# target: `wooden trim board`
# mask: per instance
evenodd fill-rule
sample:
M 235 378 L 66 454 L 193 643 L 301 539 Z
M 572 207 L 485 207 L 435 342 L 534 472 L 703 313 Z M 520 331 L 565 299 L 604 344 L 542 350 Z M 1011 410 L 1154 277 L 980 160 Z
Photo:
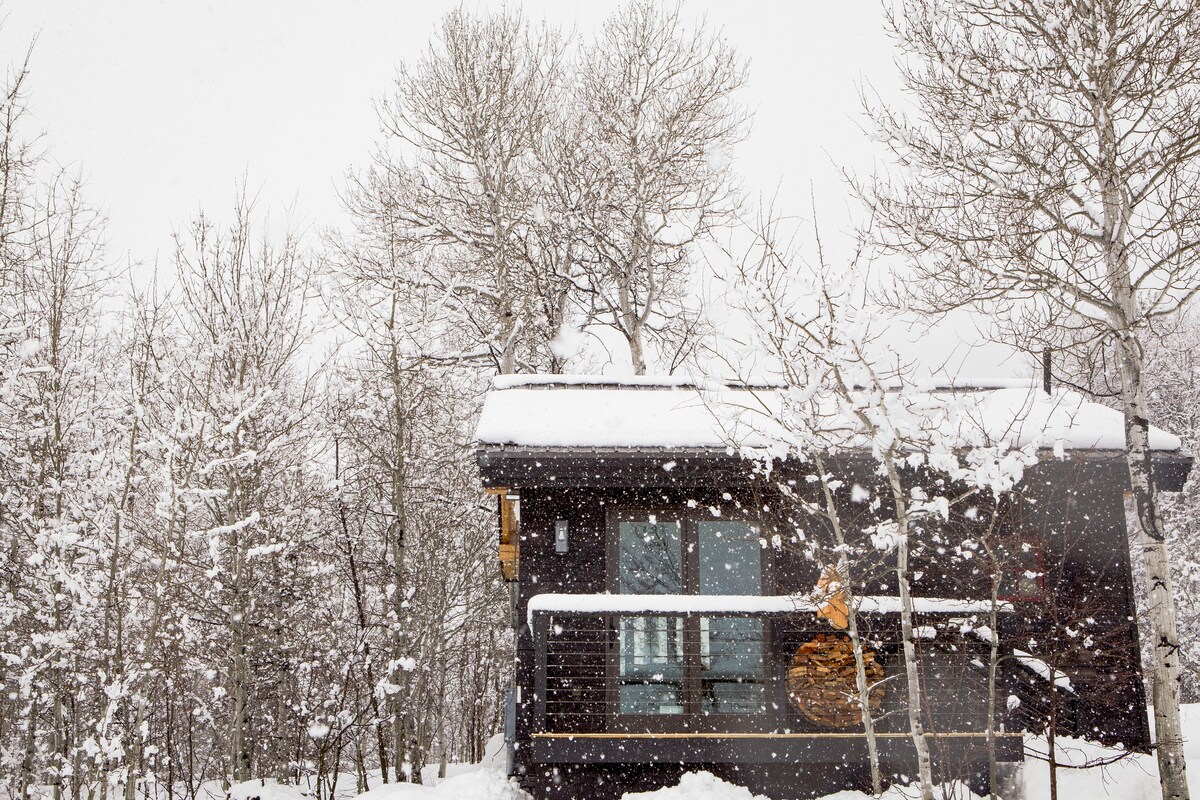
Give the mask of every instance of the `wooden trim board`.
M 758 739 L 815 738 L 819 739 L 842 738 L 866 738 L 865 734 L 840 732 L 820 733 L 756 733 L 734 732 L 721 733 L 711 732 L 674 733 L 532 733 L 531 738 L 560 739 L 653 739 L 671 738 L 740 739 L 751 738 Z M 923 735 L 930 738 L 986 738 L 987 733 L 967 732 L 954 732 L 936 733 L 928 732 Z M 894 738 L 911 739 L 911 733 L 875 733 L 876 738 Z M 1025 733 L 1014 733 L 1003 732 L 994 734 L 998 738 L 1015 738 L 1024 737 Z

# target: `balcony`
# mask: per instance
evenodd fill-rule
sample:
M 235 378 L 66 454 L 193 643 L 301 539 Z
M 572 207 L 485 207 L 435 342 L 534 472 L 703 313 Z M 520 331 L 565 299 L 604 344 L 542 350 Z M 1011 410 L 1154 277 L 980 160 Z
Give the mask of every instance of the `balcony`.
M 785 760 L 837 762 L 865 754 L 865 739 L 855 701 L 853 658 L 845 635 L 818 617 L 815 605 L 796 597 L 598 594 L 594 595 L 540 595 L 530 599 L 528 621 L 533 634 L 534 682 L 530 736 L 534 759 L 544 763 L 632 763 L 636 762 L 749 763 Z M 977 757 L 986 742 L 988 639 L 976 629 L 987 623 L 987 602 L 917 599 L 915 621 L 927 734 L 945 758 Z M 903 765 L 912 757 L 897 597 L 861 597 L 857 622 L 871 660 L 872 704 L 882 761 Z M 997 692 L 1000 759 L 1020 757 L 1022 720 L 1008 717 L 1005 699 L 1015 686 L 1006 669 Z

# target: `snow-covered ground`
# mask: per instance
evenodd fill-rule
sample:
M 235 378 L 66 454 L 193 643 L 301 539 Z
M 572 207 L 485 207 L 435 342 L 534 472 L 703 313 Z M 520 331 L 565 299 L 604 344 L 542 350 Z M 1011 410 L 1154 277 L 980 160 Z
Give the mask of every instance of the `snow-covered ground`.
M 1130 756 L 1109 765 L 1080 769 L 1074 767 L 1114 758 L 1117 752 L 1093 744 L 1067 739 L 1058 739 L 1057 761 L 1070 766 L 1058 769 L 1059 797 L 1069 800 L 1156 800 L 1160 797 L 1155 759 L 1149 756 Z M 338 795 L 346 800 L 528 800 L 528 795 L 504 775 L 500 768 L 501 744 L 498 737 L 488 746 L 489 758 L 481 765 L 450 765 L 445 779 L 438 781 L 435 766 L 425 774 L 426 785 L 388 784 L 357 795 L 353 775 L 339 779 Z M 625 800 L 766 800 L 742 787 L 725 782 L 703 771 L 685 774 L 679 784 L 654 791 L 625 794 Z M 282 786 L 271 781 L 251 781 L 234 786 L 227 796 L 232 800 L 309 800 L 312 794 L 297 787 Z M 1194 796 L 1200 796 L 1200 703 L 1183 707 L 1190 787 Z M 1028 759 L 1023 772 L 1026 800 L 1047 800 L 1049 796 L 1049 765 L 1044 761 Z M 893 787 L 884 794 L 884 800 L 900 800 L 915 796 L 913 788 Z M 870 796 L 853 790 L 827 795 L 823 800 L 868 800 Z M 1028 748 L 1046 753 L 1045 739 L 1030 739 Z M 950 796 L 969 800 L 974 797 L 960 786 Z M 210 793 L 211 800 L 227 797 L 215 787 Z

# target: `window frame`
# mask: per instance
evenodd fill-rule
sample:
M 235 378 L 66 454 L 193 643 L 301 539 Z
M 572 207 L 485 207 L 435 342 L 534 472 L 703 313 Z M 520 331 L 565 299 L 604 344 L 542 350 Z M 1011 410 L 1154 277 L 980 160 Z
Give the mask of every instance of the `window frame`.
M 770 618 L 764 616 L 729 614 L 704 614 L 704 618 L 747 617 L 760 620 L 762 624 L 762 660 L 763 710 L 755 713 L 705 713 L 702 709 L 703 680 L 701 675 L 698 651 L 701 638 L 701 614 L 690 614 L 683 617 L 684 655 L 682 690 L 683 712 L 678 714 L 623 714 L 620 705 L 620 617 L 663 616 L 651 614 L 612 614 L 607 621 L 612 641 L 606 668 L 609 703 L 607 717 L 610 730 L 625 732 L 760 732 L 773 728 L 776 678 L 771 661 L 772 637 Z M 705 521 L 740 522 L 757 528 L 760 539 L 769 540 L 764 522 L 744 513 L 730 514 L 720 505 L 712 504 L 722 512 L 715 516 L 707 503 L 694 508 L 663 504 L 631 504 L 609 508 L 606 513 L 605 535 L 606 547 L 606 591 L 620 595 L 620 523 L 625 522 L 645 522 L 651 514 L 667 521 L 679 521 L 683 595 L 699 596 L 700 561 L 698 524 Z M 760 595 L 767 595 L 773 587 L 774 563 L 771 547 L 760 547 Z
M 1033 603 L 1044 602 L 1048 595 L 1045 549 L 1041 541 L 1034 537 L 1013 534 L 999 537 L 993 540 L 990 566 L 993 574 L 1001 578 L 997 589 L 997 600 L 1001 601 L 1021 603 Z M 1035 555 L 1038 572 L 1037 580 L 1040 587 L 1040 593 L 1036 595 L 1014 594 L 1001 594 L 1004 577 L 1016 574 L 1012 572 L 1012 560 L 1007 564 L 997 560 L 995 552 L 997 546 L 1006 546 L 1012 549 L 1022 550 L 1025 545 L 1029 546 Z M 1020 576 L 1016 575 L 1018 590 L 1020 586 Z

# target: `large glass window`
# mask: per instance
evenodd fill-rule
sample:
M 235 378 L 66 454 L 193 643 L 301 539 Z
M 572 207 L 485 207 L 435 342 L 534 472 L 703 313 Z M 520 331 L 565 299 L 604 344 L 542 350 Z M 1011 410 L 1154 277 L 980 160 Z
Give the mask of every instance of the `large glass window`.
M 620 703 L 622 714 L 682 714 L 684 710 L 684 620 L 680 617 L 622 617 L 620 624 Z M 619 522 L 619 591 L 623 594 L 680 594 L 683 588 L 682 525 L 679 520 L 669 520 L 650 515 L 642 519 L 626 519 Z
M 646 715 L 713 714 L 754 714 L 764 710 L 763 620 L 743 617 L 623 616 L 619 622 L 619 703 L 622 714 Z M 761 595 L 762 591 L 762 550 L 759 531 L 747 522 L 624 512 L 617 518 L 617 590 L 623 594 Z
M 619 591 L 623 594 L 677 594 L 683 592 L 683 578 L 681 536 L 681 522 L 677 520 L 664 520 L 652 515 L 644 521 L 622 520 L 619 524 Z
M 620 629 L 620 670 L 621 680 L 619 697 L 622 714 L 684 714 L 684 619 L 680 617 L 642 617 L 622 617 Z
M 698 554 L 698 585 L 696 593 L 706 595 L 761 595 L 762 554 L 761 537 L 755 527 L 744 522 L 703 520 L 695 523 Z
M 700 650 L 701 710 L 707 713 L 756 713 L 764 708 L 763 661 L 763 624 L 761 619 L 742 617 L 720 617 L 700 619 Z M 698 593 L 706 595 L 761 595 L 762 551 L 759 533 L 754 527 L 743 522 L 701 520 L 696 525 L 698 560 Z

